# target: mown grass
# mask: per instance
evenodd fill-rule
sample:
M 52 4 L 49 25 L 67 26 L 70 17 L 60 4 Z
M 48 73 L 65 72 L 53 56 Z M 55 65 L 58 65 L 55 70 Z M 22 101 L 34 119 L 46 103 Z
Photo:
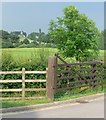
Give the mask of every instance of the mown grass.
M 46 98 L 42 99 L 38 99 L 26 100 L 3 100 L 1 105 L 0 108 L 8 108 L 13 107 L 26 106 L 40 104 L 52 102 Z
M 46 97 L 42 99 L 25 100 L 3 100 L 1 106 L 0 104 L 0 108 L 8 108 L 13 107 L 26 106 L 40 104 L 49 103 L 54 102 L 52 101 L 48 100 Z M 57 93 L 55 96 L 55 97 L 54 101 L 59 101 L 67 100 L 76 98 L 85 96 L 90 95 L 96 94 L 99 93 L 104 93 L 104 90 L 99 87 L 99 89 L 100 90 L 96 91 L 90 89 L 89 91 L 89 89 L 86 91 L 81 92 L 76 94 L 77 93 L 72 94 L 70 91 L 66 92 L 65 90 L 65 92 Z

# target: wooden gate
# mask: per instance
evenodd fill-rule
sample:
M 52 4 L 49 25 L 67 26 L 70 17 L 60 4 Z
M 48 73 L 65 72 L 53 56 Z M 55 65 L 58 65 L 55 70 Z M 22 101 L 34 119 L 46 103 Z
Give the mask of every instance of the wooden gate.
M 49 99 L 54 100 L 54 96 L 56 92 L 64 90 L 72 90 L 76 88 L 80 88 L 79 89 L 86 87 L 90 87 L 94 89 L 95 91 L 97 86 L 102 86 L 103 88 L 103 66 L 101 61 L 85 62 L 75 63 L 69 64 L 65 61 L 57 54 L 54 55 L 56 56 L 49 58 L 48 62 L 47 79 L 47 95 Z M 58 60 L 62 61 L 62 64 L 58 63 Z

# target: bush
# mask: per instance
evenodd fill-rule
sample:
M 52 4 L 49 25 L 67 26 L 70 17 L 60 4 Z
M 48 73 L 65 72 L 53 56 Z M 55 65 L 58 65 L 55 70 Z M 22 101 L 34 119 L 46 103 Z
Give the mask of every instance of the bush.
M 14 46 L 12 42 L 4 42 L 3 40 L 2 44 L 2 48 L 14 48 Z
M 19 58 L 21 59 L 17 61 L 15 61 L 11 55 L 11 53 L 7 52 L 9 51 L 5 52 L 3 50 L 2 57 L 2 71 L 18 71 L 22 70 L 23 66 L 26 70 L 27 71 L 35 71 L 39 70 L 39 71 L 41 70 L 42 71 L 46 70 L 47 65 L 48 61 L 48 57 L 50 53 L 51 52 L 44 50 L 46 49 L 41 48 L 43 49 L 36 50 L 38 51 L 33 52 L 30 58 L 30 59 Z M 32 74 L 26 74 L 26 79 L 45 79 L 46 75 Z M 28 88 L 32 88 L 30 87 L 34 88 L 37 87 L 37 88 L 41 87 L 45 88 L 46 86 L 46 84 L 44 83 L 26 83 L 26 87 Z M 21 84 L 19 83 L 5 83 L 4 85 L 3 83 L 3 88 L 20 88 L 21 86 Z M 15 74 L 17 75 L 2 75 L 2 79 L 14 79 L 12 80 L 18 79 L 22 79 L 22 75 L 18 74 L 19 75 Z
M 5 51 L 6 52 L 2 52 L 2 70 L 9 71 L 7 70 L 12 70 L 13 69 L 15 64 L 12 57 L 10 53 Z

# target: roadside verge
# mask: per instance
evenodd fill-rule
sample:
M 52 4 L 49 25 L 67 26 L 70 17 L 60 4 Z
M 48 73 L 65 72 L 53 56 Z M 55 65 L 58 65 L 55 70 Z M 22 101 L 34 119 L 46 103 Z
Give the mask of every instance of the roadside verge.
M 105 95 L 103 94 L 105 93 L 100 93 L 102 94 L 96 94 L 82 97 L 78 98 L 71 99 L 63 101 L 58 101 L 50 103 L 42 104 L 35 105 L 25 106 L 19 107 L 5 108 L 0 109 L 0 113 L 17 112 L 20 111 L 26 111 L 36 109 L 36 110 L 45 108 L 49 107 L 56 106 L 64 104 L 74 103 L 79 102 L 90 102 L 88 101 L 96 99 Z

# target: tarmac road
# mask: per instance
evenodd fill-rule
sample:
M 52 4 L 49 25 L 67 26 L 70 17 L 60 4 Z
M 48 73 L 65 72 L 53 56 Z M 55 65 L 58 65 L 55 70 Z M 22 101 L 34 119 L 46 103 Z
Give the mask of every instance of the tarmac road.
M 101 97 L 97 99 L 89 102 L 83 103 L 73 103 L 60 106 L 51 107 L 39 110 L 26 111 L 14 113 L 6 113 L 2 115 L 2 118 L 104 118 L 104 97 Z

